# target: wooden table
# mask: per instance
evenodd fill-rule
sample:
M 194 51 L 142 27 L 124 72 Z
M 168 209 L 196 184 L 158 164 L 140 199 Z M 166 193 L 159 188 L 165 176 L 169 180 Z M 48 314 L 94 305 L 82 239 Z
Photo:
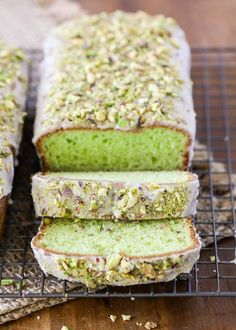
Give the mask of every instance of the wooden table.
M 221 330 L 236 329 L 236 299 L 232 298 L 181 298 L 137 299 L 133 301 L 126 299 L 89 299 L 78 299 L 55 307 L 42 310 L 20 320 L 6 324 L 0 328 L 8 330 L 49 330 L 60 330 L 63 325 L 67 325 L 70 330 L 104 329 L 145 329 L 136 325 L 136 321 L 143 324 L 147 321 L 153 321 L 158 324 L 158 329 L 177 330 L 181 329 L 202 330 L 208 329 Z M 89 12 L 94 13 L 102 10 L 111 11 L 118 9 L 133 11 L 141 9 L 154 14 L 160 13 L 175 17 L 187 33 L 188 39 L 192 46 L 235 46 L 236 40 L 236 0 L 230 0 L 116 0 L 81 0 L 80 2 Z M 132 314 L 132 320 L 125 322 L 121 320 L 121 314 Z M 110 313 L 118 316 L 117 321 L 113 324 L 109 318 Z

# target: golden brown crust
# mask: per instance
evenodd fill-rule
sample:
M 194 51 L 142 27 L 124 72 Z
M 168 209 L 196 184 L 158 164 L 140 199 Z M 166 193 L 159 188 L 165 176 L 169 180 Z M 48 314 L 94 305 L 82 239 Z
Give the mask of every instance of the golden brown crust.
M 8 196 L 3 196 L 0 200 L 0 239 L 2 238 L 4 227 L 5 220 L 6 216 L 6 212 L 8 203 Z
M 192 245 L 186 249 L 178 250 L 174 252 L 155 255 L 143 256 L 131 256 L 121 252 L 120 255 L 121 255 L 130 259 L 150 259 L 166 257 L 170 256 L 174 254 L 181 254 L 187 252 L 189 252 L 200 247 L 200 241 L 196 233 L 195 227 L 193 225 L 192 220 L 191 218 L 187 218 L 182 220 L 187 222 L 190 228 L 189 228 L 192 241 Z M 42 250 L 46 253 L 50 254 L 61 255 L 71 257 L 104 257 L 100 255 L 89 254 L 69 253 L 54 251 L 56 250 L 46 248 L 41 246 L 39 240 L 44 236 L 44 232 L 46 229 L 48 225 L 44 223 L 42 223 L 39 228 L 39 230 L 37 234 L 32 240 L 31 244 L 33 248 Z
M 178 132 L 182 132 L 187 138 L 187 140 L 184 154 L 183 155 L 183 166 L 175 169 L 178 170 L 187 170 L 189 162 L 189 149 L 192 143 L 192 138 L 190 134 L 187 130 L 177 127 L 173 125 L 158 124 L 158 125 L 141 128 L 139 128 L 135 130 L 123 131 L 119 130 L 119 132 L 123 132 L 127 133 L 129 132 L 133 134 L 138 133 L 146 129 L 163 128 L 167 128 L 172 129 Z M 42 164 L 42 170 L 45 171 L 49 171 L 50 169 L 47 163 L 47 161 L 43 152 L 42 144 L 44 139 L 56 133 L 59 133 L 64 131 L 77 130 L 81 130 L 88 131 L 86 130 L 107 131 L 111 131 L 115 130 L 110 128 L 106 129 L 82 128 L 80 127 L 72 127 L 70 128 L 60 128 L 52 130 L 52 131 L 45 134 L 40 137 L 35 144 L 39 155 L 40 155 Z

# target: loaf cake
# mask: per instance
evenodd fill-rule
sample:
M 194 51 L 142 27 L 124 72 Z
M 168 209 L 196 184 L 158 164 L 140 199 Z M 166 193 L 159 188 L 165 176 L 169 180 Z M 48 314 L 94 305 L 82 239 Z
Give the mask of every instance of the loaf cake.
M 41 159 L 44 170 L 59 171 L 89 171 L 182 170 L 187 168 L 191 160 L 196 125 L 192 99 L 192 83 L 190 79 L 190 50 L 183 31 L 172 18 L 160 16 L 151 16 L 143 12 L 129 13 L 119 11 L 110 14 L 104 13 L 89 16 L 85 15 L 76 20 L 67 22 L 56 28 L 47 39 L 44 46 L 44 60 L 41 67 L 41 81 L 39 90 L 36 121 L 33 141 Z
M 33 176 L 32 181 L 32 193 L 36 215 L 57 218 L 62 217 L 69 218 L 92 219 L 139 220 L 148 219 L 156 219 L 191 216 L 196 213 L 196 207 L 199 183 L 197 175 L 189 172 L 175 171 L 168 172 L 164 171 L 160 172 L 89 172 L 39 173 Z
M 18 48 L 13 48 L 0 41 L 0 136 L 4 137 L 8 142 L 14 155 L 16 156 L 18 152 L 22 134 L 23 118 L 25 115 L 24 111 L 26 98 L 27 80 L 27 68 L 25 56 L 22 50 Z
M 198 258 L 201 245 L 199 238 L 189 218 L 156 221 L 128 222 L 118 222 L 98 220 L 60 219 L 54 220 L 45 217 L 40 227 L 38 234 L 33 238 L 31 245 L 41 268 L 47 274 L 51 274 L 59 278 L 84 283 L 88 288 L 93 289 L 107 285 L 116 285 L 120 286 L 170 281 L 181 273 L 189 272 Z
M 14 163 L 12 151 L 8 145 L 7 141 L 3 138 L 0 137 L 0 239 L 2 235 L 5 217 L 7 206 L 8 201 L 8 197 L 11 191 L 14 171 Z
M 27 80 L 26 62 L 25 57 L 21 49 L 11 47 L 0 41 L 0 239 L 2 234 L 6 210 L 9 196 L 11 191 L 14 169 L 14 160 L 18 153 L 22 132 L 23 118 L 25 114 L 23 110 L 25 105 Z

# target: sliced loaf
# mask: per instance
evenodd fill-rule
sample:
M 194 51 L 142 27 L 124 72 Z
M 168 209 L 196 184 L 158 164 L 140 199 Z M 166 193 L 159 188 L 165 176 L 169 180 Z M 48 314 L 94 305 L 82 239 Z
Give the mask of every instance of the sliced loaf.
M 186 218 L 167 221 L 163 220 L 158 221 L 122 222 L 117 223 L 110 221 L 66 219 L 59 219 L 53 220 L 45 218 L 40 226 L 38 234 L 33 238 L 31 245 L 41 268 L 47 274 L 51 274 L 59 278 L 84 283 L 88 288 L 93 289 L 107 285 L 116 285 L 120 286 L 170 281 L 181 273 L 189 272 L 198 258 L 201 246 L 200 240 L 190 219 Z
M 196 208 L 199 183 L 197 175 L 189 172 L 174 171 L 168 172 L 107 172 L 53 173 L 39 173 L 33 176 L 32 181 L 32 193 L 36 214 L 37 216 L 60 217 L 72 218 L 76 217 L 84 219 L 107 219 L 130 220 L 156 219 L 191 216 L 196 213 Z

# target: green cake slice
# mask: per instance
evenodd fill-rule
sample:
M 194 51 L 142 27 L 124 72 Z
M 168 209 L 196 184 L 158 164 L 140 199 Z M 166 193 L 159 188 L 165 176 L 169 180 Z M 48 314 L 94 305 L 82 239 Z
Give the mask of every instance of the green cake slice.
M 190 79 L 190 50 L 184 33 L 173 19 L 160 16 L 151 16 L 143 12 L 127 13 L 118 11 L 110 14 L 86 15 L 57 27 L 49 36 L 44 47 L 45 58 L 42 64 L 41 75 L 34 135 L 34 141 L 43 166 L 44 170 L 57 171 L 88 171 L 183 170 L 187 168 L 191 160 L 196 127 L 192 96 L 192 83 Z
M 161 172 L 102 172 L 40 173 L 33 176 L 32 181 L 32 193 L 36 214 L 38 216 L 44 216 L 56 218 L 62 217 L 69 218 L 94 219 L 136 220 L 155 219 L 191 216 L 196 213 L 196 208 L 199 183 L 197 175 L 189 172 L 174 171 L 168 172 L 163 171 Z
M 106 285 L 116 285 L 120 286 L 170 281 L 181 273 L 189 272 L 198 258 L 201 246 L 200 240 L 190 219 L 186 218 L 167 221 L 118 222 L 93 220 L 88 221 L 75 219 L 71 220 L 65 219 L 50 220 L 46 218 L 41 225 L 38 233 L 33 239 L 31 243 L 35 256 L 44 272 L 65 280 L 80 282 L 92 289 Z

